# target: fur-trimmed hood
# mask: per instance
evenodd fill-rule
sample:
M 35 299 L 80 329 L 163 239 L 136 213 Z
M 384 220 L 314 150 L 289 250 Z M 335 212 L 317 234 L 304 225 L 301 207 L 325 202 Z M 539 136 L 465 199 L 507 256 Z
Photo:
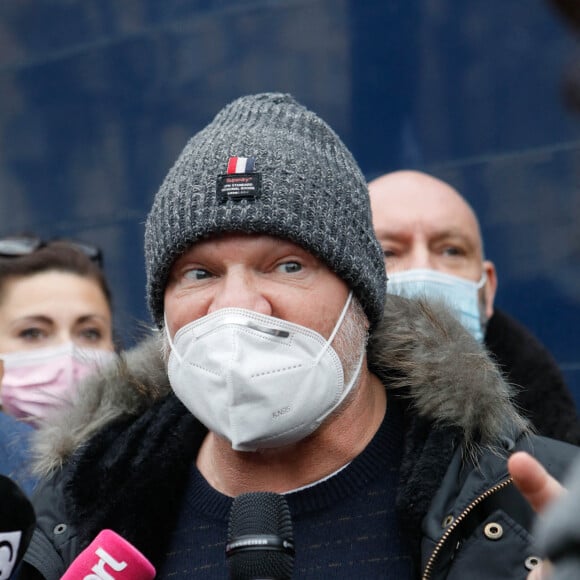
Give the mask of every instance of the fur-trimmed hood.
M 498 369 L 483 349 L 444 306 L 387 295 L 384 319 L 370 337 L 368 352 L 369 368 L 380 377 L 387 389 L 405 389 L 418 415 L 437 423 L 455 426 L 462 430 L 466 442 L 495 446 L 506 432 L 511 434 L 527 429 L 526 423 L 512 405 L 510 389 Z M 157 332 L 134 348 L 121 354 L 118 361 L 84 382 L 76 404 L 37 431 L 33 438 L 34 472 L 44 477 L 61 466 L 74 451 L 105 425 L 121 417 L 138 416 L 171 391 L 166 371 L 162 337 Z

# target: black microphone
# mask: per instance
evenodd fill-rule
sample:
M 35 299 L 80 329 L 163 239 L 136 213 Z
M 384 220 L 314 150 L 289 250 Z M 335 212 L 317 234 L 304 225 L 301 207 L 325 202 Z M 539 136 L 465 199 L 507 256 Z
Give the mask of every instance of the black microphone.
M 33 535 L 36 521 L 34 510 L 30 501 L 17 484 L 8 477 L 0 474 L 0 579 L 9 578 L 17 565 L 21 561 Z
M 230 513 L 226 550 L 231 580 L 291 580 L 295 553 L 291 518 L 289 508 L 285 498 L 281 495 L 269 492 L 254 492 L 239 495 L 234 499 Z

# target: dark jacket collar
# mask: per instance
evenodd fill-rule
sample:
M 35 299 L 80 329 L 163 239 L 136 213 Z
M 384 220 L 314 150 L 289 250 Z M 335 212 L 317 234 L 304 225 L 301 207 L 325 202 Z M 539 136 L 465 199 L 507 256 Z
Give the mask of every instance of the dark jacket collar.
M 487 326 L 485 338 L 486 346 L 503 373 L 508 383 L 513 386 L 517 408 L 531 422 L 538 434 L 575 444 L 580 444 L 580 424 L 574 399 L 554 358 L 532 333 L 512 317 L 496 308 Z

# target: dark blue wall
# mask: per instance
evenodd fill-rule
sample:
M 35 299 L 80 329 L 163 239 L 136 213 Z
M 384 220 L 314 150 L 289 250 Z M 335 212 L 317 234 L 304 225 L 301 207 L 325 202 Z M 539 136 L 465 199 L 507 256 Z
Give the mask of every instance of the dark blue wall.
M 448 180 L 465 194 L 480 215 L 488 256 L 496 262 L 500 278 L 498 304 L 526 323 L 553 352 L 580 402 L 580 119 L 563 109 L 559 92 L 562 71 L 578 49 L 575 41 L 543 0 L 416 0 L 264 0 L 260 1 L 110 0 L 2 0 L 0 10 L 0 235 L 29 230 L 96 241 L 105 251 L 107 272 L 114 288 L 118 329 L 126 344 L 131 344 L 149 321 L 144 302 L 143 223 L 154 192 L 189 136 L 204 126 L 223 105 L 241 94 L 270 90 L 289 91 L 328 121 L 354 152 L 368 178 L 401 167 L 421 168 Z

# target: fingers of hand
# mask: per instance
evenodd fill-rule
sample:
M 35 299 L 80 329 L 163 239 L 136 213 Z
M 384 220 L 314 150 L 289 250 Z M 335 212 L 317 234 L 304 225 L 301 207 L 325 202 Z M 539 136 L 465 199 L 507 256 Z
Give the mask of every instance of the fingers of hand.
M 536 512 L 541 512 L 552 501 L 561 495 L 563 491 L 562 486 L 551 476 L 548 473 L 540 463 L 530 455 L 524 452 L 516 452 L 508 459 L 508 468 L 513 478 L 515 484 Z

